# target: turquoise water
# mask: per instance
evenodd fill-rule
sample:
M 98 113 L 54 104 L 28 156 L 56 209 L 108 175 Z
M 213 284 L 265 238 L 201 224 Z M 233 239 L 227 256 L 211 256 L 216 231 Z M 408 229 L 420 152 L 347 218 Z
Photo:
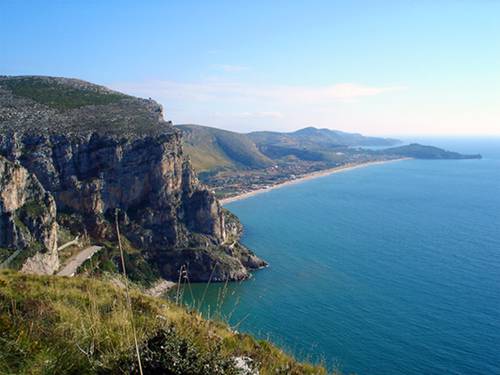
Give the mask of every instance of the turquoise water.
M 303 359 L 322 360 L 330 367 L 361 374 L 500 374 L 500 140 L 454 140 L 436 139 L 433 144 L 464 152 L 482 152 L 484 160 L 456 161 L 403 161 L 353 170 L 282 188 L 228 205 L 229 209 L 238 215 L 246 227 L 243 242 L 270 263 L 270 268 L 257 272 L 251 281 L 230 285 L 222 310 L 239 329 L 271 340 Z M 222 285 L 211 285 L 201 309 L 213 315 Z M 199 302 L 205 287 L 197 284 L 193 289 L 194 298 Z

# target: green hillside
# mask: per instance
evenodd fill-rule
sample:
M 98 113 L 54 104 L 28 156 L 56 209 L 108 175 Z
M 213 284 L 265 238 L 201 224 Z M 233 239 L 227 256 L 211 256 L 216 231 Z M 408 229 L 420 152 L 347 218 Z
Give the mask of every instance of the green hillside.
M 104 281 L 83 277 L 67 278 L 63 277 L 27 275 L 11 271 L 0 272 L 0 374 L 139 374 L 133 336 L 134 326 L 144 374 L 190 374 L 194 375 L 225 374 L 241 374 L 235 366 L 235 357 L 251 357 L 252 368 L 263 374 L 327 374 L 322 367 L 299 363 L 289 356 L 266 341 L 258 341 L 248 335 L 236 333 L 223 323 L 205 320 L 199 315 L 164 299 L 150 297 L 133 288 L 130 294 L 133 318 L 127 306 L 123 283 L 119 280 Z
M 347 133 L 335 130 L 308 127 L 293 132 L 285 133 L 264 131 L 249 133 L 249 138 L 253 140 L 260 151 L 267 156 L 273 159 L 278 159 L 289 156 L 295 157 L 302 160 L 315 161 L 333 161 L 337 160 L 336 153 L 348 147 L 359 146 L 391 146 L 400 142 L 397 140 L 388 138 L 366 137 L 360 134 L 352 133 Z
M 266 131 L 244 134 L 198 125 L 176 125 L 183 133 L 184 149 L 189 155 L 195 168 L 198 172 L 214 171 L 224 169 L 256 169 L 268 167 L 278 160 L 290 157 L 306 161 L 318 161 L 333 162 L 338 160 L 337 152 L 351 146 L 388 146 L 398 144 L 398 140 L 386 138 L 366 137 L 359 134 L 348 133 L 326 129 L 319 129 L 311 127 L 288 133 L 272 132 Z
M 183 133 L 183 139 L 184 149 L 190 157 L 195 170 L 200 172 L 224 168 L 263 168 L 271 164 L 271 160 L 261 153 L 252 141 L 246 135 L 220 129 L 197 125 L 176 125 Z
M 467 155 L 445 150 L 437 147 L 418 144 L 412 143 L 413 144 L 403 146 L 385 149 L 380 151 L 386 154 L 390 154 L 419 159 L 480 159 L 482 156 L 478 154 Z

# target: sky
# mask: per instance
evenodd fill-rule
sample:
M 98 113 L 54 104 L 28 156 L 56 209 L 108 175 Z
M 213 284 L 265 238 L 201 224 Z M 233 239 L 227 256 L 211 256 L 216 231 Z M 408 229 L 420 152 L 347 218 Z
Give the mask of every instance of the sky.
M 500 135 L 500 1 L 492 0 L 296 1 L 216 1 L 126 1 L 58 1 L 0 0 L 0 75 L 44 75 L 74 77 L 101 84 L 134 95 L 153 98 L 164 106 L 165 117 L 177 124 L 195 123 L 241 132 L 260 130 L 288 131 L 311 126 L 378 135 Z

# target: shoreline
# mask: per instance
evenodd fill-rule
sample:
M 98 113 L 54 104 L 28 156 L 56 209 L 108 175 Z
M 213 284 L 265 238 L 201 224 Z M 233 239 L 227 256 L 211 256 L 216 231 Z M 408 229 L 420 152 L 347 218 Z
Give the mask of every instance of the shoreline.
M 343 172 L 370 166 L 375 165 L 383 164 L 412 159 L 407 157 L 389 160 L 373 161 L 356 164 L 347 164 L 337 167 L 318 171 L 307 174 L 294 179 L 278 183 L 268 187 L 258 189 L 233 196 L 221 199 L 219 201 L 221 205 L 225 205 L 229 203 L 246 199 L 256 195 L 287 186 L 322 177 L 337 173 Z
M 177 285 L 175 282 L 166 280 L 162 278 L 161 278 L 155 282 L 151 287 L 145 290 L 144 293 L 153 297 L 159 297 L 166 293 L 168 291 Z

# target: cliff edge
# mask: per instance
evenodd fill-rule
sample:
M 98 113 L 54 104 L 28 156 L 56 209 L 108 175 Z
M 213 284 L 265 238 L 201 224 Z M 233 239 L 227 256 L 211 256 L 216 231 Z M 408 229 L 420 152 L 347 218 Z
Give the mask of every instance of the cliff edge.
M 238 242 L 239 234 L 234 231 L 234 217 L 226 223 L 226 214 L 213 194 L 200 183 L 182 149 L 180 132 L 164 119 L 161 106 L 154 101 L 132 97 L 83 81 L 64 78 L 23 76 L 19 77 L 0 77 L 0 154 L 9 162 L 25 170 L 53 202 L 59 224 L 73 232 L 88 233 L 94 241 L 116 241 L 114 222 L 117 213 L 123 235 L 164 278 L 177 279 L 181 267 L 186 266 L 191 281 L 222 280 L 238 280 L 248 278 L 251 270 L 262 267 L 266 264 Z M 22 248 L 18 244 L 10 243 L 4 246 L 14 251 Z M 13 231 L 3 226 L 2 237 Z M 2 211 L 2 221 L 6 214 Z M 4 179 L 9 177 L 2 173 Z

